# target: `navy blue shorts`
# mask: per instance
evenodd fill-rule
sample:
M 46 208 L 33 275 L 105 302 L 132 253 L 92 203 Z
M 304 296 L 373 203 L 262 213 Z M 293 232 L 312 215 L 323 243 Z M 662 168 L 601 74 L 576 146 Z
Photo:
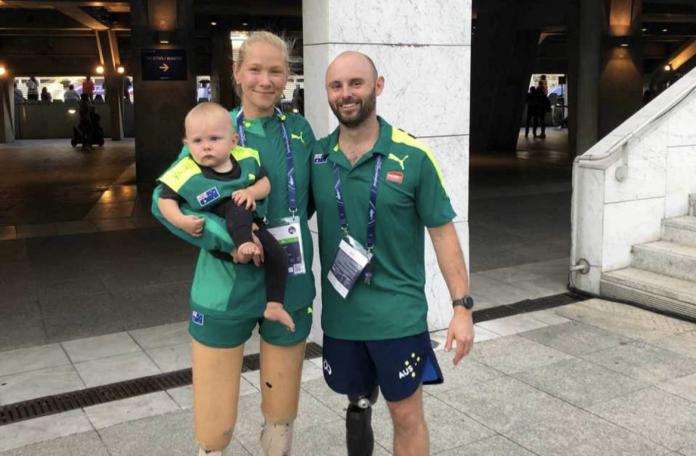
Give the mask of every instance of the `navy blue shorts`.
M 336 392 L 342 394 L 369 395 L 377 385 L 387 401 L 394 402 L 410 397 L 421 384 L 438 384 L 443 382 L 443 377 L 430 342 L 430 335 L 426 332 L 421 334 L 402 338 L 372 341 L 358 341 L 338 339 L 323 335 L 323 358 L 324 378 L 331 389 Z

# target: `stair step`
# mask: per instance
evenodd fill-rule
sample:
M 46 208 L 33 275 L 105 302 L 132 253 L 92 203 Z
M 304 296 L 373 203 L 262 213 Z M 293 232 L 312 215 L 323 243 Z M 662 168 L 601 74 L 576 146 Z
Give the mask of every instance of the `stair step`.
M 661 274 L 685 280 L 696 280 L 696 247 L 676 243 L 667 241 L 658 241 L 633 246 L 633 257 L 631 266 L 635 268 L 642 269 Z
M 682 217 L 671 218 L 663 221 L 663 240 L 696 247 L 696 217 L 692 216 L 684 216 Z
M 631 267 L 624 269 L 603 273 L 600 282 L 600 294 L 604 297 L 634 302 L 653 309 L 665 311 L 691 318 L 696 320 L 696 283 L 636 268 Z

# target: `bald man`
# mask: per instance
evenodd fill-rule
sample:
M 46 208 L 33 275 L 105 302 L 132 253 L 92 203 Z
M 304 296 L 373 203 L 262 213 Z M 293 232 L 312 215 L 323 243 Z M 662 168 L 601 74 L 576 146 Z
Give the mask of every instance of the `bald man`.
M 376 114 L 376 99 L 384 91 L 385 81 L 369 57 L 358 52 L 344 52 L 329 65 L 326 75 L 327 99 L 339 123 L 339 128 L 319 142 L 320 150 L 313 156 L 312 185 L 318 220 L 322 287 L 323 368 L 325 380 L 334 391 L 348 395 L 350 403 L 346 415 L 348 455 L 354 456 L 372 455 L 371 405 L 377 400 L 377 391 L 381 390 L 390 410 L 394 431 L 393 453 L 398 456 L 429 454 L 428 433 L 423 411 L 422 384 L 442 383 L 443 378 L 430 342 L 427 324 L 427 303 L 424 291 L 424 227 L 428 229 L 440 267 L 453 301 L 453 316 L 450 323 L 445 350 L 450 351 L 456 340 L 455 365 L 469 353 L 473 343 L 474 335 L 466 265 L 452 221 L 455 215 L 431 149 L 403 131 L 393 127 Z

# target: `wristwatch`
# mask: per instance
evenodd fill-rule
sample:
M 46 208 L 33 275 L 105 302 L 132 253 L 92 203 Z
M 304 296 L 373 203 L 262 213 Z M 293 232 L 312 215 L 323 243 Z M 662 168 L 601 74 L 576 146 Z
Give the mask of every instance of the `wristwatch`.
M 453 307 L 460 306 L 461 306 L 467 309 L 472 309 L 474 305 L 474 301 L 472 297 L 470 295 L 466 295 L 462 298 L 453 300 L 452 305 Z

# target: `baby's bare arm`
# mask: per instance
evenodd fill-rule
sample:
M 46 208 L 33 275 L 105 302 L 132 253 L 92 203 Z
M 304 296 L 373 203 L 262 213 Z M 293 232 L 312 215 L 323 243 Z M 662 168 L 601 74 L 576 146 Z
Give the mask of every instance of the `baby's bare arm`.
M 261 200 L 267 197 L 271 191 L 271 187 L 270 180 L 266 177 L 263 177 L 245 189 L 250 192 L 254 199 L 255 200 Z
M 185 215 L 180 211 L 179 205 L 177 201 L 173 199 L 159 198 L 158 201 L 158 206 L 160 211 L 167 221 L 178 228 L 183 229 L 185 222 Z
M 158 208 L 167 221 L 176 227 L 196 237 L 201 236 L 204 222 L 204 219 L 197 217 L 183 214 L 180 209 L 177 201 L 165 198 L 158 198 Z

